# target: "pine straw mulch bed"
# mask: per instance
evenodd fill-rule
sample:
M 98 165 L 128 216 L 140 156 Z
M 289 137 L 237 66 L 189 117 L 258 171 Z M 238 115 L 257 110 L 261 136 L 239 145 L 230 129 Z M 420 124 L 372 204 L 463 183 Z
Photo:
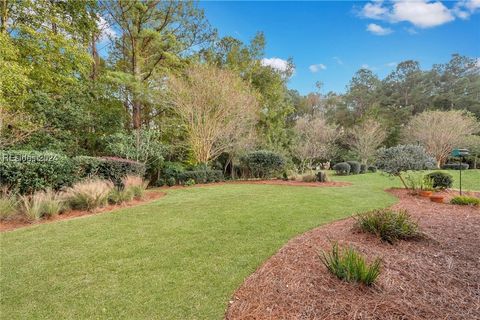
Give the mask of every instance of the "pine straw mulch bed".
M 403 190 L 391 190 L 401 200 L 393 207 L 407 209 L 418 222 L 427 238 L 410 242 L 401 241 L 392 246 L 382 242 L 373 236 L 352 230 L 353 220 L 350 218 L 317 228 L 289 241 L 280 251 L 268 260 L 253 274 L 249 276 L 233 296 L 226 313 L 226 319 L 386 319 L 480 319 L 480 208 L 433 203 L 429 199 L 409 195 Z M 330 274 L 318 258 L 318 249 L 331 249 L 331 241 L 338 241 L 340 245 L 352 245 L 371 259 L 379 255 L 383 261 L 381 274 L 376 285 L 370 287 L 342 282 Z
M 145 193 L 144 199 L 137 200 L 139 199 L 134 199 L 123 204 L 109 205 L 96 209 L 92 211 L 74 210 L 68 211 L 64 213 L 46 219 L 42 219 L 35 221 L 29 221 L 23 218 L 19 217 L 14 217 L 13 219 L 5 221 L 0 221 L 0 232 L 9 231 L 28 226 L 53 222 L 94 215 L 111 211 L 117 209 L 130 207 L 146 203 L 163 197 L 167 193 L 155 191 L 149 191 Z

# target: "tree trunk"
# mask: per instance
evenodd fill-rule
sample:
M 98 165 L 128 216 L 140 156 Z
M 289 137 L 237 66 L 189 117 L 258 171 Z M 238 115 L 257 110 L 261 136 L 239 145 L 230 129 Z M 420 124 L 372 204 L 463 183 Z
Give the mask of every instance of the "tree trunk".
M 93 60 L 92 69 L 91 78 L 94 82 L 97 79 L 98 75 L 98 70 L 100 62 L 100 60 L 96 45 L 97 40 L 98 38 L 94 31 L 92 34 L 91 51 Z
M 1 18 L 0 16 L 1 22 L 0 29 L 0 33 L 5 33 L 7 29 L 8 12 L 7 3 L 8 0 L 2 0 L 2 5 Z
M 407 188 L 408 190 L 408 188 L 402 176 L 401 177 L 401 172 L 398 176 L 400 179 L 406 190 Z

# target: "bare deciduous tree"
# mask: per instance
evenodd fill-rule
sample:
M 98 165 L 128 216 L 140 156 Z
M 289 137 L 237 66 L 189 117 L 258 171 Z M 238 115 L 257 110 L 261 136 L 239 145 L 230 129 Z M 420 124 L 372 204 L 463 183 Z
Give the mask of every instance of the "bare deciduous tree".
M 386 137 L 386 131 L 379 122 L 373 119 L 367 119 L 360 124 L 354 127 L 351 132 L 352 138 L 350 145 L 352 149 L 358 156 L 363 164 L 367 164 L 368 160 L 369 160 L 374 156 L 375 152 L 380 146 L 384 141 Z
M 329 125 L 323 117 L 318 115 L 306 115 L 297 119 L 294 129 L 296 134 L 296 140 L 293 149 L 295 155 L 301 162 L 301 166 L 300 170 L 303 171 L 308 168 L 311 169 L 314 159 L 327 159 L 332 155 L 334 147 L 334 142 L 336 138 L 337 132 L 336 126 Z
M 217 157 L 223 152 L 235 150 L 238 144 L 244 143 L 244 137 L 251 135 L 258 118 L 258 111 L 256 97 L 252 90 L 236 75 L 228 70 L 224 70 L 209 66 L 195 65 L 186 72 L 185 78 L 177 77 L 172 77 L 169 82 L 173 102 L 176 112 L 183 121 L 186 131 L 189 144 L 196 161 L 200 163 L 205 163 Z
M 454 147 L 461 145 L 467 140 L 469 136 L 480 131 L 479 124 L 473 115 L 467 112 L 458 110 L 451 110 L 449 111 L 426 111 L 414 117 L 409 123 L 404 132 L 405 140 L 415 143 L 419 143 L 423 145 L 428 153 L 435 157 L 439 168 L 446 160 Z

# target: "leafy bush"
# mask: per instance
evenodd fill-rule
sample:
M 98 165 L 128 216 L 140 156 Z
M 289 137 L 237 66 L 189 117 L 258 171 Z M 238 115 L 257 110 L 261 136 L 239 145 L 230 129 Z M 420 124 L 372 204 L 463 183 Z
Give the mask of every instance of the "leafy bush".
M 78 180 L 86 178 L 91 179 L 99 177 L 98 174 L 102 160 L 101 158 L 88 156 L 77 156 L 72 158 L 72 160 L 74 167 L 75 173 L 74 173 Z
M 370 264 L 367 263 L 365 258 L 361 254 L 351 247 L 344 249 L 341 252 L 338 247 L 338 243 L 334 243 L 331 251 L 329 252 L 322 251 L 319 255 L 321 261 L 326 266 L 328 270 L 340 279 L 349 282 L 359 282 L 369 286 L 375 282 L 380 273 L 381 267 L 381 261 L 378 257 Z
M 145 165 L 142 163 L 136 161 L 119 158 L 109 157 L 103 157 L 99 166 L 98 171 L 97 178 L 103 179 L 111 181 L 117 186 L 123 187 L 122 180 L 127 176 L 136 176 L 143 177 L 145 173 Z
M 407 189 L 411 190 L 415 195 L 419 190 L 421 190 L 424 182 L 424 177 L 423 173 L 419 172 L 411 171 L 407 171 L 403 176 Z
M 176 179 L 173 177 L 171 177 L 166 180 L 166 185 L 170 187 L 174 186 L 176 183 Z
M 248 171 L 249 175 L 256 178 L 270 178 L 283 171 L 286 165 L 286 161 L 283 156 L 274 152 L 264 150 L 260 150 L 249 153 L 241 157 L 240 161 L 243 168 Z
M 49 188 L 56 190 L 61 188 L 70 186 L 75 179 L 73 162 L 67 157 L 56 153 L 32 151 L 0 151 L 0 187 L 5 187 L 23 194 L 30 194 L 40 190 L 45 190 Z
M 208 169 L 203 169 L 190 171 L 186 171 L 178 175 L 178 179 L 181 183 L 185 183 L 186 181 L 191 179 L 195 181 L 195 183 L 207 183 L 223 181 L 224 179 L 223 172 L 220 170 L 213 170 L 206 168 Z
M 434 167 L 436 162 L 433 158 L 428 155 L 423 147 L 416 145 L 400 145 L 390 148 L 381 148 L 377 153 L 377 167 L 387 173 L 394 176 L 398 176 L 406 188 L 408 188 L 401 174 L 403 172 L 411 170 L 415 171 L 429 169 Z
M 350 174 L 359 174 L 361 170 L 361 164 L 357 161 L 347 161 L 347 162 L 350 166 Z
M 377 171 L 377 167 L 373 165 L 369 165 L 367 169 L 369 171 L 367 172 L 371 172 L 373 173 Z
M 18 208 L 18 201 L 17 197 L 13 194 L 7 193 L 0 193 L 0 220 L 7 220 L 17 214 Z
M 180 163 L 176 162 L 165 162 L 161 172 L 161 175 L 166 184 L 168 179 L 173 177 L 174 179 L 178 179 L 185 170 L 184 166 Z
M 89 210 L 89 211 L 107 204 L 114 185 L 109 181 L 97 179 L 92 179 L 90 180 L 86 180 L 75 184 L 65 192 L 64 196 L 67 202 L 72 209 Z
M 466 163 L 448 163 L 450 164 L 445 164 L 440 168 L 444 169 L 455 170 L 460 170 L 460 167 L 462 170 L 466 170 L 469 169 L 469 165 Z
M 188 180 L 184 182 L 184 186 L 192 186 L 196 184 L 194 179 L 188 179 Z
M 316 181 L 321 182 L 328 182 L 328 177 L 327 173 L 323 171 L 319 171 L 316 175 Z
M 383 240 L 391 244 L 398 240 L 406 240 L 419 237 L 420 235 L 418 224 L 412 220 L 411 216 L 404 209 L 397 212 L 390 209 L 382 209 L 380 210 L 376 210 L 361 214 L 356 216 L 356 226 L 364 232 L 371 233 Z
M 335 170 L 337 175 L 348 175 L 350 172 L 351 168 L 349 163 L 345 162 L 341 162 L 339 163 L 338 163 L 333 166 L 333 170 Z
M 454 180 L 452 176 L 453 175 L 439 171 L 434 172 L 430 173 L 425 176 L 433 181 L 433 188 L 438 189 L 444 189 L 451 188 L 453 185 Z
M 480 206 L 480 199 L 475 197 L 465 196 L 457 196 L 453 198 L 452 198 L 450 202 L 451 204 L 462 205 Z
M 360 174 L 363 174 L 367 172 L 367 165 L 365 164 L 361 164 L 360 167 Z

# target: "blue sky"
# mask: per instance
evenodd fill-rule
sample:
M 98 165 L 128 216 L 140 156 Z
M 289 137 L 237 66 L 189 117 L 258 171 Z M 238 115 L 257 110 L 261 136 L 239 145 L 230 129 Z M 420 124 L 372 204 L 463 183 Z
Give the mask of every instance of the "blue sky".
M 417 1 L 375 2 L 326 1 L 312 2 L 281 2 L 275 1 L 253 2 L 209 1 L 200 3 L 210 23 L 217 28 L 221 36 L 233 36 L 245 42 L 249 41 L 257 31 L 263 31 L 267 41 L 265 57 L 271 59 L 267 61 L 278 67 L 282 68 L 282 61 L 292 57 L 296 66 L 295 72 L 289 83 L 289 87 L 298 90 L 304 94 L 315 90 L 315 81 L 324 82 L 324 91 L 344 92 L 345 88 L 355 71 L 362 67 L 368 67 L 382 77 L 389 73 L 399 61 L 414 59 L 421 63 L 422 68 L 430 68 L 432 64 L 447 62 L 453 52 L 477 58 L 480 58 L 480 0 L 468 0 L 457 2 L 437 2 L 422 0 Z

